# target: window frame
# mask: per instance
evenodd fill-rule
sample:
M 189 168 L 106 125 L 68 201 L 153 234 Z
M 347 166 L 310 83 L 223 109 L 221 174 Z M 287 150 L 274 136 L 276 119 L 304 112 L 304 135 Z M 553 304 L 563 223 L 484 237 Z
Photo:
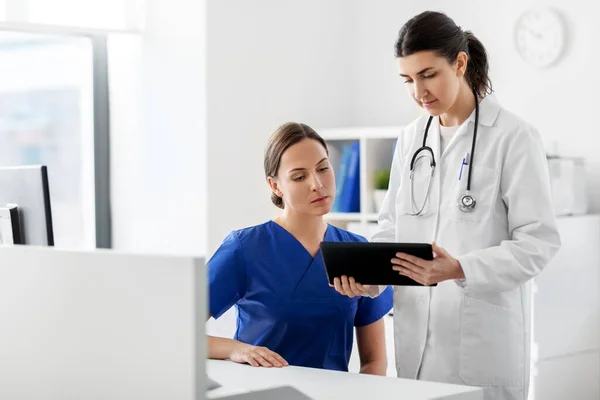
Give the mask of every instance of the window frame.
M 109 31 L 79 29 L 71 30 L 65 27 L 55 27 L 37 24 L 0 22 L 0 31 L 8 31 L 12 32 L 70 36 L 89 38 L 92 46 L 93 105 L 94 177 L 95 242 L 96 248 L 112 249 L 112 228 L 110 162 L 110 112 L 108 70 L 108 52 L 107 47 Z

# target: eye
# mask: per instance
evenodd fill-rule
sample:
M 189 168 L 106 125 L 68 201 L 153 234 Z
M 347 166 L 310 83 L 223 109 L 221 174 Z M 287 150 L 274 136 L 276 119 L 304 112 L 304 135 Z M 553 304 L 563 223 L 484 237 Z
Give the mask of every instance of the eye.
M 292 178 L 294 182 L 295 181 L 300 181 L 304 179 L 304 176 L 297 176 Z
M 405 84 L 409 84 L 413 82 L 412 80 L 405 80 L 404 82 Z
M 438 73 L 433 73 L 433 74 L 425 76 L 422 77 L 425 79 L 429 79 L 434 78 L 437 74 Z
M 321 168 L 317 171 L 321 172 L 324 172 L 330 169 L 328 168 L 330 167 L 324 167 L 322 168 Z

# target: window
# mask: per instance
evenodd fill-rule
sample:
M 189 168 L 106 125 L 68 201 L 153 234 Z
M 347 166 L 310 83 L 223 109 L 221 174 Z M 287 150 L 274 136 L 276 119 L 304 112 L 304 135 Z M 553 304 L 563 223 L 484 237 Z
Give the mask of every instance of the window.
M 0 144 L 0 166 L 44 164 L 48 167 L 55 239 L 56 247 L 93 248 L 98 244 L 97 225 L 98 201 L 98 162 L 108 158 L 98 150 L 98 134 L 104 132 L 107 139 L 107 130 L 98 129 L 98 123 L 103 119 L 108 126 L 107 115 L 98 117 L 98 107 L 104 103 L 97 95 L 107 96 L 106 91 L 96 91 L 97 79 L 95 75 L 97 39 L 87 37 L 0 31 Z

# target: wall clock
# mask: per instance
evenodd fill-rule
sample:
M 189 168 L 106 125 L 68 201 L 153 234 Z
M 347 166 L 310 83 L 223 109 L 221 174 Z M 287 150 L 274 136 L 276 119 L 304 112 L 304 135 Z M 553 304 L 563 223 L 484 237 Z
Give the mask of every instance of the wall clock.
M 566 27 L 559 13 L 551 8 L 543 7 L 526 10 L 518 19 L 515 25 L 514 37 L 516 49 L 522 58 L 528 63 L 536 67 L 547 67 L 555 63 L 563 53 L 566 45 Z

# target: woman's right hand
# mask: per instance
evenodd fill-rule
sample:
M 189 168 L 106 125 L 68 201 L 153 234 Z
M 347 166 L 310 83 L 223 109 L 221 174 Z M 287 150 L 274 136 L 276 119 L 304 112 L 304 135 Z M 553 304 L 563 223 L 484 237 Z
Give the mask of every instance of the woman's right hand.
M 235 346 L 229 358 L 233 361 L 242 364 L 246 363 L 256 367 L 260 366 L 269 368 L 274 367 L 280 368 L 289 365 L 286 360 L 278 354 L 264 347 L 250 345 L 243 343 L 239 343 L 239 345 Z
M 343 295 L 347 296 L 351 298 L 361 296 L 368 293 L 371 285 L 362 285 L 355 281 L 353 277 L 348 277 L 344 275 L 339 278 L 338 277 L 334 278 L 334 286 L 337 292 Z

